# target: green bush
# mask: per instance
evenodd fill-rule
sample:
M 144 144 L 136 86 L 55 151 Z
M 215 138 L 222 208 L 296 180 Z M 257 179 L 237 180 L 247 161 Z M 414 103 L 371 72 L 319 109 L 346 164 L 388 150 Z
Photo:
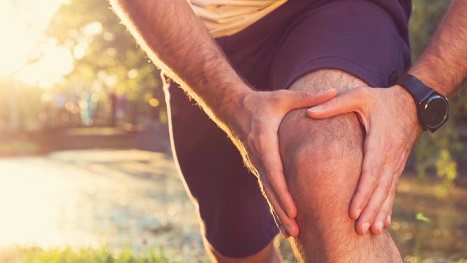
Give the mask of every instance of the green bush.
M 465 117 L 467 113 L 467 95 L 461 90 L 457 96 L 451 99 L 450 104 L 450 121 L 434 134 L 425 132 L 420 139 L 414 151 L 415 167 L 421 182 L 424 182 L 429 170 L 431 174 L 435 173 L 439 179 L 439 184 L 437 187 L 439 195 L 446 195 L 449 191 L 454 181 L 458 176 L 458 169 L 456 159 L 465 152 L 461 139 L 459 136 L 460 132 L 466 127 Z M 425 48 L 428 42 L 435 32 L 439 25 L 451 1 L 425 0 L 413 0 L 413 13 L 410 22 L 410 34 L 413 58 L 413 62 L 418 58 Z

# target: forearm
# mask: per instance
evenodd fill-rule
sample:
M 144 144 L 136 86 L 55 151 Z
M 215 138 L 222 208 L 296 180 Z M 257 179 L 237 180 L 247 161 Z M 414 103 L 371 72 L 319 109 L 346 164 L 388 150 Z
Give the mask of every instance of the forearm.
M 419 59 L 409 71 L 409 73 L 414 75 L 421 79 L 426 85 L 433 87 L 442 94 L 451 97 L 456 93 L 467 78 L 467 1 L 463 0 L 453 0 L 444 19 L 435 35 L 426 49 Z
M 213 119 L 226 130 L 225 123 L 230 118 L 228 112 L 235 112 L 234 108 L 239 104 L 242 97 L 251 90 L 241 79 L 232 68 L 215 42 L 210 36 L 206 29 L 185 0 L 156 1 L 138 0 L 110 0 L 113 8 L 154 63 L 161 68 L 197 101 L 206 112 Z

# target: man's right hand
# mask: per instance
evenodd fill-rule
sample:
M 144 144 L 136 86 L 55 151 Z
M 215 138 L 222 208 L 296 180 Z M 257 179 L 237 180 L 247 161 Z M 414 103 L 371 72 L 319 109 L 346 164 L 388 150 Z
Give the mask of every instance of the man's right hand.
M 278 90 L 280 91 L 262 92 L 253 91 L 248 93 L 244 96 L 235 112 L 231 112 L 234 123 L 226 123 L 226 125 L 232 128 L 231 133 L 232 139 L 241 152 L 246 164 L 253 173 L 258 177 L 263 193 L 268 200 L 274 214 L 276 222 L 280 228 L 282 233 L 286 237 L 292 236 L 297 237 L 299 230 L 295 219 L 297 212 L 296 206 L 288 189 L 284 176 L 282 163 L 279 151 L 278 132 L 279 126 L 282 120 L 287 113 L 292 110 L 308 107 L 322 103 L 336 96 L 336 90 L 330 90 L 317 93 L 313 93 L 301 91 Z
M 335 96 L 335 92 L 312 94 L 300 91 L 290 91 L 258 92 L 250 89 L 231 66 L 220 49 L 207 31 L 186 0 L 157 1 L 135 0 L 110 0 L 114 9 L 148 55 L 156 65 L 162 68 L 167 75 L 178 83 L 200 105 L 210 118 L 230 136 L 242 154 L 247 164 L 259 179 L 264 193 L 273 209 L 281 227 L 284 236 L 298 236 L 298 227 L 294 219 L 296 215 L 296 207 L 289 192 L 284 178 L 278 143 L 278 128 L 283 118 L 289 111 L 300 108 L 312 107 Z M 169 15 L 172 19 L 166 19 Z

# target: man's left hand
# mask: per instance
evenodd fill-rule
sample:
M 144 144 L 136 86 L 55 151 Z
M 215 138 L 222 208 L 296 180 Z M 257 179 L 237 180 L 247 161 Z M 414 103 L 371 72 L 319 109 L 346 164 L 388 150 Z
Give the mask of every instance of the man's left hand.
M 307 113 L 309 117 L 321 119 L 345 113 L 356 112 L 362 125 L 364 126 L 366 133 L 363 149 L 364 156 L 361 175 L 356 192 L 351 202 L 349 213 L 352 219 L 357 220 L 356 227 L 357 233 L 363 235 L 370 229 L 373 234 L 378 235 L 382 233 L 383 228 L 390 225 L 395 194 L 399 178 L 416 141 L 421 133 L 421 127 L 418 122 L 414 100 L 409 93 L 399 85 L 387 88 L 358 87 L 344 93 L 320 105 L 310 108 Z

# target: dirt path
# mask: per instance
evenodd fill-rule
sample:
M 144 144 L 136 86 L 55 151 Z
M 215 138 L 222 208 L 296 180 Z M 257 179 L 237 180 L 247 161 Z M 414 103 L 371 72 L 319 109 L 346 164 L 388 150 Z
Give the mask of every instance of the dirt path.
M 119 250 L 128 245 L 133 251 L 145 251 L 148 246 L 155 248 L 162 246 L 166 254 L 171 258 L 183 257 L 202 258 L 204 254 L 194 207 L 187 196 L 172 159 L 165 154 L 135 150 L 85 150 L 77 151 L 58 152 L 47 156 L 0 159 L 0 250 L 16 244 L 23 246 L 38 245 L 45 248 L 68 245 L 74 247 L 92 246 L 99 247 L 107 244 L 111 250 Z M 416 262 L 417 258 L 440 262 L 465 262 L 467 255 L 467 178 L 463 172 L 450 193 L 443 197 L 436 194 L 438 178 L 431 175 L 425 187 L 421 187 L 415 176 L 405 173 L 401 180 L 394 208 L 391 230 L 407 262 Z M 419 212 L 427 217 L 429 222 L 416 219 Z M 282 246 L 287 257 L 292 257 L 286 246 Z
M 74 247 L 107 245 L 112 249 L 120 249 L 127 245 L 136 250 L 142 250 L 149 246 L 155 247 L 162 246 L 168 250 L 181 251 L 186 246 L 193 253 L 202 250 L 194 205 L 189 201 L 172 160 L 164 154 L 134 150 L 115 151 L 111 150 L 87 150 L 54 153 L 48 156 L 0 159 L 0 206 L 1 210 L 0 223 L 0 247 L 7 247 L 13 245 L 38 245 L 44 247 L 69 245 Z

